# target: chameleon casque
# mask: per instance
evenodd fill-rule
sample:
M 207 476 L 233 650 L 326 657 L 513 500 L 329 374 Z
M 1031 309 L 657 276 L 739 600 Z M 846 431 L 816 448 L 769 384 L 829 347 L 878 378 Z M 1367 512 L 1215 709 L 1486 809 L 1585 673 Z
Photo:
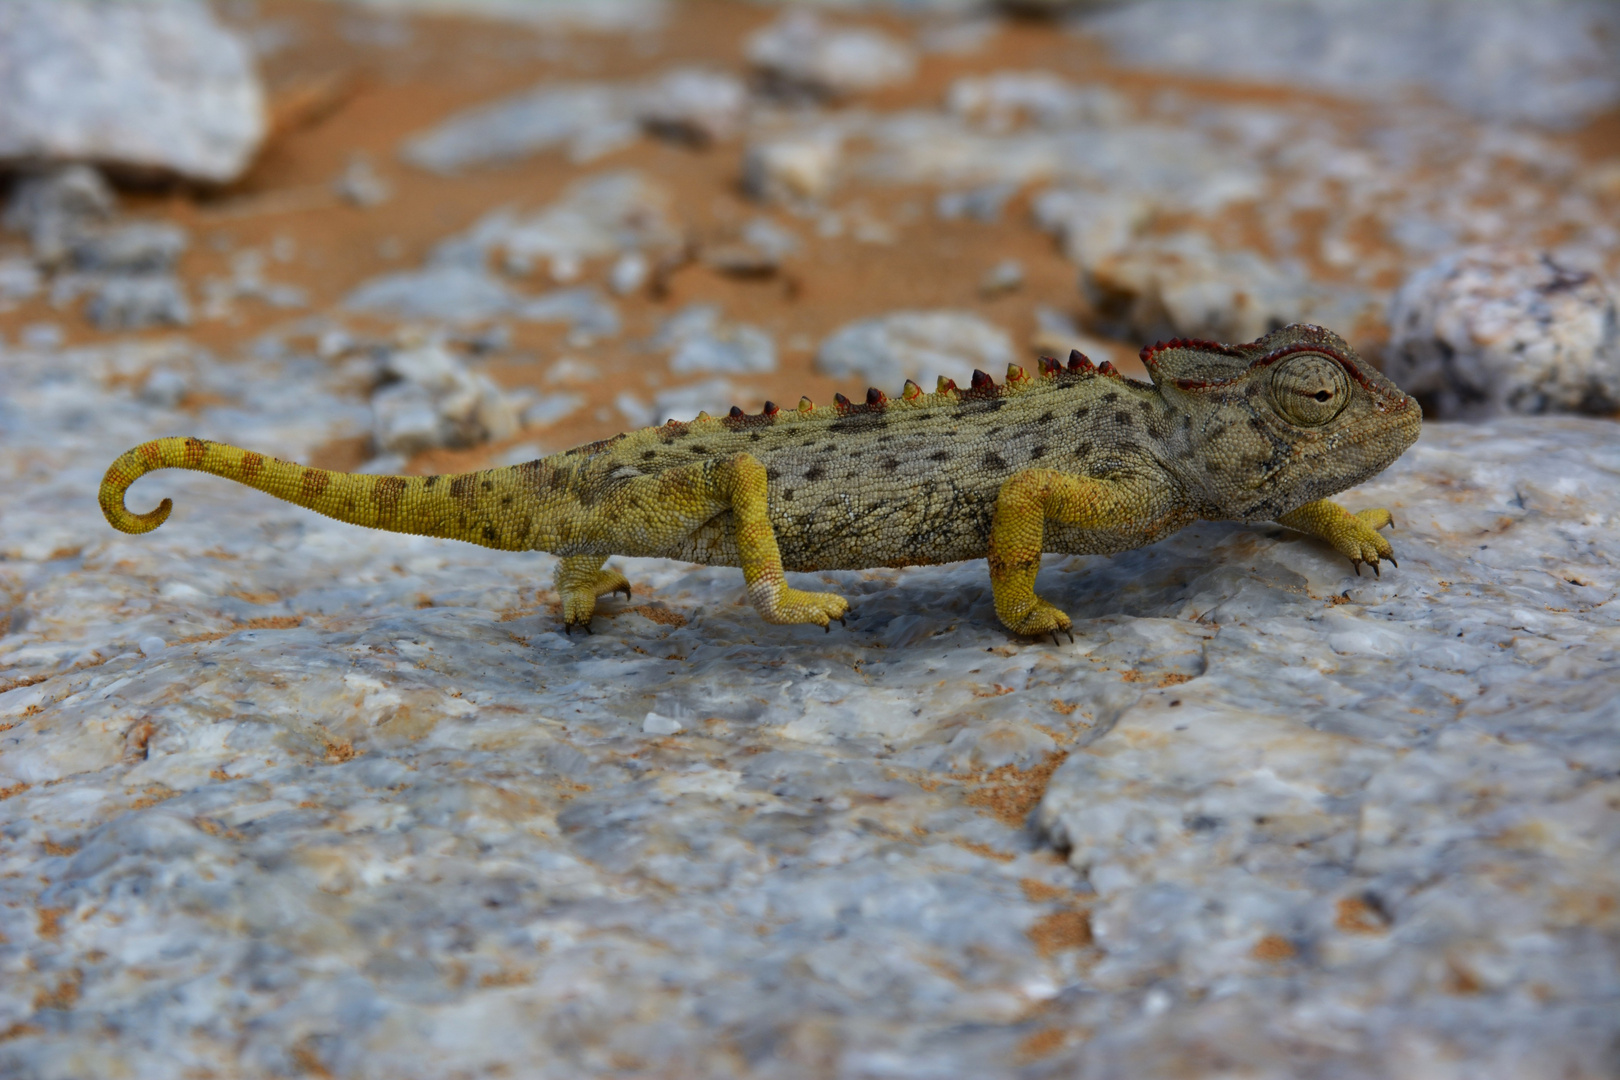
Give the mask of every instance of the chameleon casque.
M 842 596 L 789 587 L 783 572 L 893 567 L 987 558 L 997 614 L 1010 630 L 1023 635 L 1072 634 L 1070 617 L 1034 594 L 1041 553 L 1100 554 L 1148 545 L 1196 520 L 1273 521 L 1326 540 L 1356 566 L 1395 559 L 1379 529 L 1393 522 L 1387 509 L 1345 510 L 1327 498 L 1371 478 L 1412 445 L 1422 426 L 1419 406 L 1334 334 L 1317 326 L 1291 325 L 1244 346 L 1178 339 L 1142 350 L 1152 384 L 1131 380 L 1074 352 L 1067 367 L 1042 359 L 1036 378 L 1014 365 L 1001 386 L 979 371 L 966 390 L 943 378 L 932 395 L 908 380 L 898 401 L 870 389 L 865 401 L 781 409 L 767 401 L 762 413 L 668 422 L 525 463 L 456 475 L 386 476 L 326 472 L 197 438 L 163 437 L 126 452 L 108 468 L 99 501 L 108 522 L 127 534 L 151 531 L 170 515 L 171 499 L 144 515 L 124 508 L 127 487 L 149 470 L 176 466 L 226 477 L 340 521 L 401 533 L 453 538 L 503 550 L 542 550 L 561 556 L 555 575 L 565 628 L 589 627 L 598 596 L 631 589 L 624 575 L 603 565 L 609 555 L 660 557 L 741 568 L 753 606 L 768 623 L 827 625 L 849 609 Z

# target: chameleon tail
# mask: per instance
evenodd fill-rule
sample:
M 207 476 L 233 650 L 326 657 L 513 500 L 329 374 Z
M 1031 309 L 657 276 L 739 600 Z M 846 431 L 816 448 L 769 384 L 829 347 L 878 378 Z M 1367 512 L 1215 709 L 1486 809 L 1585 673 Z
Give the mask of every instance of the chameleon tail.
M 165 498 L 155 510 L 136 515 L 124 507 L 124 493 L 142 474 L 161 468 L 182 467 L 230 479 L 294 504 L 347 523 L 394 532 L 457 539 L 504 550 L 546 549 L 545 525 L 552 516 L 542 502 L 572 501 L 562 492 L 549 463 L 539 462 L 456 475 L 411 477 L 343 473 L 307 467 L 224 444 L 188 437 L 171 437 L 148 441 L 122 455 L 108 468 L 99 491 L 100 507 L 111 526 L 125 533 L 140 534 L 155 529 L 169 517 L 173 501 Z M 536 499 L 540 491 L 549 492 L 550 499 Z

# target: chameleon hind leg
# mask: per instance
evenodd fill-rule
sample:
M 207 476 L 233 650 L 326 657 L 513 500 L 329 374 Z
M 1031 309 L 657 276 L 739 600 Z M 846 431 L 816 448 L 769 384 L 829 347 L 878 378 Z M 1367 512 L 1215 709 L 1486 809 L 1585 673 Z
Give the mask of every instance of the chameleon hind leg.
M 1034 584 L 1041 560 L 1046 521 L 1086 528 L 1119 528 L 1142 516 L 1143 500 L 1124 484 L 1045 469 L 1026 469 L 1011 476 L 1001 487 L 993 513 L 987 556 L 996 611 L 1003 624 L 1015 633 L 1032 636 L 1066 634 L 1073 640 L 1072 623 L 1069 615 L 1035 595 Z
M 581 555 L 561 557 L 555 569 L 554 582 L 562 604 L 562 615 L 565 633 L 570 633 L 575 625 L 581 626 L 589 633 L 597 597 L 622 591 L 628 599 L 631 595 L 631 587 L 624 575 L 616 570 L 603 568 L 606 556 Z
M 622 482 L 594 504 L 588 516 L 577 522 L 576 533 L 592 548 L 634 555 L 664 555 L 679 549 L 682 542 L 718 516 L 729 511 L 738 557 L 750 600 L 764 621 L 779 624 L 813 623 L 824 628 L 847 613 L 848 602 L 835 594 L 797 590 L 787 585 L 776 535 L 768 516 L 766 470 L 761 462 L 749 454 L 740 454 L 727 459 L 705 461 Z M 573 617 L 582 622 L 589 617 L 584 605 L 612 587 L 603 588 L 602 558 L 581 555 L 567 557 L 558 565 L 559 590 L 564 592 L 565 619 L 570 618 L 569 599 L 575 599 Z M 573 591 L 564 590 L 564 575 Z

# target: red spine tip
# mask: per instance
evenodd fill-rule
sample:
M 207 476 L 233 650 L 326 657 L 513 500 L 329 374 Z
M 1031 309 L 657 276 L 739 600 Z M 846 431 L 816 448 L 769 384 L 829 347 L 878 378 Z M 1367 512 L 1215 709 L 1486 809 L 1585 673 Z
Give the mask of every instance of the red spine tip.
M 767 416 L 775 416 L 780 412 L 779 408 L 774 402 L 767 400 L 764 404 L 762 411 L 762 415 Z
M 1091 360 L 1078 350 L 1072 350 L 1068 362 L 1068 370 L 1075 372 L 1088 372 L 1094 370 Z
M 1055 374 L 1061 370 L 1061 366 L 1055 358 L 1043 356 L 1039 358 L 1039 371 L 1043 377 L 1048 377 Z
M 835 393 L 834 398 L 836 407 L 840 409 L 844 409 L 849 407 L 850 403 L 849 399 L 841 393 Z
M 866 394 L 866 402 L 868 406 L 880 406 L 886 404 L 888 400 L 885 394 L 876 388 L 869 388 Z
M 1110 361 L 1105 360 L 1097 366 L 1097 371 L 1101 374 L 1109 376 L 1118 375 L 1117 371 Z
M 992 378 L 987 374 L 981 370 L 975 369 L 972 375 L 971 384 L 972 389 L 976 390 L 986 388 L 994 385 Z

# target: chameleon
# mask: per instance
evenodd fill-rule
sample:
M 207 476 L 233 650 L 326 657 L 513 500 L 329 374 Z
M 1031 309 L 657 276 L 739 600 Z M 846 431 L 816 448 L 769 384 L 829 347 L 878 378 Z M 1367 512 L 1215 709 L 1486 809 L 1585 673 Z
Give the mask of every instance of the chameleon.
M 999 621 L 1019 636 L 1073 635 L 1071 617 L 1035 593 L 1042 553 L 1108 554 L 1150 544 L 1195 521 L 1272 521 L 1324 540 L 1360 569 L 1396 559 L 1382 529 L 1395 523 L 1387 508 L 1349 511 L 1328 498 L 1379 474 L 1416 441 L 1422 424 L 1420 406 L 1328 329 L 1294 323 L 1243 345 L 1180 338 L 1146 347 L 1140 353 L 1151 382 L 1136 381 L 1075 351 L 1066 364 L 1044 357 L 1033 375 L 1012 364 L 1003 384 L 976 370 L 967 389 L 942 376 L 931 394 L 908 379 L 898 400 L 870 388 L 863 403 L 836 394 L 833 406 L 764 404 L 763 411 L 667 422 L 519 464 L 452 475 L 402 476 L 352 474 L 307 467 L 217 442 L 181 436 L 150 440 L 120 456 L 107 470 L 98 497 L 109 524 L 126 533 L 145 533 L 168 519 L 172 499 L 143 514 L 129 512 L 123 498 L 133 481 L 153 469 L 179 467 L 225 477 L 340 521 L 395 532 L 457 539 L 501 550 L 541 550 L 560 556 L 554 574 L 564 629 L 589 628 L 599 597 L 632 589 L 624 574 L 604 565 L 610 555 L 658 557 L 741 568 L 748 598 L 766 623 L 822 625 L 843 620 L 850 606 L 839 594 L 793 588 L 784 572 L 924 565 L 985 558 Z

